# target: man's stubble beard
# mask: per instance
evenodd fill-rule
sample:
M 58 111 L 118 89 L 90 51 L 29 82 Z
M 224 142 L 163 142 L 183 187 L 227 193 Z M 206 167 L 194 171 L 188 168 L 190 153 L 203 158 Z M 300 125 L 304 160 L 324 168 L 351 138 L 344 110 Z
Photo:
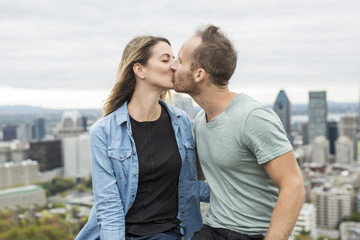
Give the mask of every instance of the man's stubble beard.
M 195 92 L 196 91 L 196 87 L 195 78 L 194 80 L 191 74 L 190 74 L 188 75 L 187 75 L 185 80 L 182 82 L 186 82 L 189 83 L 184 86 L 186 87 L 180 87 L 182 86 L 176 83 L 179 81 L 175 80 L 174 85 L 174 89 L 176 92 L 190 94 Z

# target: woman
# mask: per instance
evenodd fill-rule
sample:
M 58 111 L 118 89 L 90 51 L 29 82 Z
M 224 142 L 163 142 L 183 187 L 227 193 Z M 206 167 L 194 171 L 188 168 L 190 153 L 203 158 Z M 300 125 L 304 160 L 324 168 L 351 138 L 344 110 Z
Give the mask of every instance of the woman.
M 202 222 L 199 201 L 209 201 L 209 188 L 207 184 L 197 179 L 194 143 L 189 119 L 184 112 L 168 105 L 159 99 L 164 97 L 167 90 L 173 88 L 173 80 L 174 74 L 170 67 L 173 60 L 173 55 L 169 41 L 164 38 L 149 36 L 143 36 L 132 39 L 124 50 L 118 72 L 118 79 L 104 107 L 104 117 L 96 122 L 92 127 L 90 133 L 90 146 L 92 166 L 94 198 L 95 202 L 87 223 L 75 239 L 108 239 L 115 240 L 120 239 L 190 239 L 194 232 L 201 228 Z

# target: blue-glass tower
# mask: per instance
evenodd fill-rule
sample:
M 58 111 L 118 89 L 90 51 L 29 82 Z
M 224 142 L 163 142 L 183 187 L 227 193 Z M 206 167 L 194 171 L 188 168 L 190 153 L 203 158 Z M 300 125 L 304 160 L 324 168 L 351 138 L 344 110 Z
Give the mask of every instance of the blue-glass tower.
M 284 90 L 280 90 L 279 94 L 278 95 L 274 104 L 274 111 L 276 112 L 280 119 L 284 127 L 287 134 L 287 136 L 290 142 L 292 142 L 291 133 L 291 105 L 289 100 Z
M 33 131 L 33 139 L 39 140 L 44 138 L 45 136 L 45 119 L 42 117 L 38 117 L 34 120 Z
M 318 136 L 322 136 L 327 137 L 327 108 L 326 91 L 313 91 L 309 92 L 309 102 L 308 111 L 309 119 L 308 130 L 309 144 L 311 144 L 315 137 Z

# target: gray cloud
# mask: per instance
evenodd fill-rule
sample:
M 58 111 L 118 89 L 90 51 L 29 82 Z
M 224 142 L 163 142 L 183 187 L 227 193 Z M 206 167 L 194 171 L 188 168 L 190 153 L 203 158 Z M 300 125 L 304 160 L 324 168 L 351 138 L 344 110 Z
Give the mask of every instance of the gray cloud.
M 180 1 L 174 2 L 162 0 L 146 1 L 79 1 L 61 0 L 47 1 L 43 0 L 27 1 L 14 1 L 0 2 L 0 85 L 7 85 L 25 88 L 107 89 L 113 84 L 116 70 L 124 46 L 134 36 L 144 34 L 161 35 L 171 39 L 175 55 L 182 43 L 199 25 L 212 23 L 220 26 L 234 42 L 239 54 L 238 68 L 233 80 L 233 86 L 244 87 L 267 86 L 291 87 L 313 85 L 334 86 L 338 84 L 353 86 L 359 85 L 360 67 L 360 2 L 353 0 L 348 1 L 324 0 L 287 1 L 283 0 L 271 1 L 260 0 L 256 1 Z

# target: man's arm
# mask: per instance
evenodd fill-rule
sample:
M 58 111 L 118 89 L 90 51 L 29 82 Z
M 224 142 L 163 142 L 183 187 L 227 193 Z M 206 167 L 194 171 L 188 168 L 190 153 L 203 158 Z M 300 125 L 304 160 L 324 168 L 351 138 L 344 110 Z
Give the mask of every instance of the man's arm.
M 279 196 L 271 218 L 270 226 L 264 240 L 287 240 L 295 224 L 304 201 L 305 192 L 301 172 L 296 161 L 293 151 L 291 151 L 274 159 L 264 164 L 263 165 L 267 173 L 272 180 L 279 188 Z

